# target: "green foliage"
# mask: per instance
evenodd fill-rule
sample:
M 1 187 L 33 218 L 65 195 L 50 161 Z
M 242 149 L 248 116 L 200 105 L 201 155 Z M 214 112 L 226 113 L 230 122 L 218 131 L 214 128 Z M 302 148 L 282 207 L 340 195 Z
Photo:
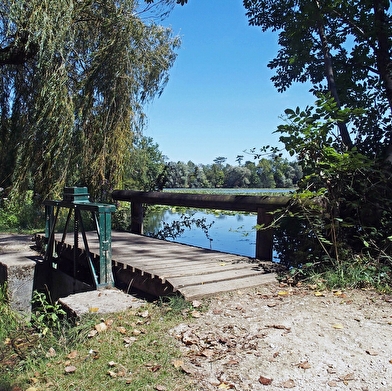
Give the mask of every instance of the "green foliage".
M 291 188 L 295 187 L 302 176 L 302 171 L 297 162 L 291 162 L 278 155 L 273 154 L 268 158 L 261 158 L 257 164 L 251 161 L 245 161 L 244 165 L 234 166 L 227 163 L 224 167 L 220 157 L 214 160 L 220 162 L 218 163 L 197 165 L 190 161 L 188 163 L 180 162 L 169 162 L 163 172 L 165 188 Z M 255 160 L 259 155 L 252 152 L 250 153 L 255 156 Z
M 10 334 L 13 331 L 22 324 L 22 320 L 20 316 L 11 310 L 9 304 L 9 300 L 7 288 L 7 284 L 5 283 L 0 286 L 0 343 L 6 339 Z
M 154 143 L 152 138 L 144 136 L 140 134 L 136 134 L 133 141 L 129 163 L 125 169 L 124 187 L 137 190 L 149 191 L 158 190 L 162 190 L 164 184 L 163 179 L 165 167 L 164 157 L 160 151 L 158 145 Z
M 32 189 L 41 199 L 58 197 L 65 185 L 83 185 L 88 187 L 93 199 L 103 199 L 109 189 L 123 184 L 125 167 L 130 164 L 133 135 L 141 132 L 144 125 L 143 105 L 161 93 L 168 79 L 168 72 L 176 57 L 175 51 L 179 44 L 179 37 L 173 37 L 170 29 L 157 25 L 150 20 L 145 24 L 134 0 L 92 2 L 87 0 L 70 3 L 66 1 L 33 0 L 29 1 L 20 0 L 0 2 L 0 78 L 2 87 L 0 91 L 0 185 L 19 194 Z M 148 7 L 150 17 L 162 6 L 171 7 L 169 2 L 158 1 L 156 7 Z
M 317 1 L 309 0 L 298 2 L 293 1 L 259 0 L 243 0 L 250 26 L 258 26 L 264 31 L 270 30 L 278 33 L 279 51 L 267 66 L 275 71 L 271 79 L 278 91 L 284 91 L 296 82 L 309 82 L 312 86 L 311 91 L 316 95 L 330 92 L 336 105 L 343 108 L 366 108 L 367 115 L 354 118 L 355 132 L 347 130 L 345 122 L 337 122 L 341 138 L 339 143 L 348 146 L 355 144 L 360 152 L 373 157 L 387 154 L 391 139 L 390 135 L 391 125 L 392 93 L 391 73 L 389 67 L 391 62 L 392 44 L 390 38 L 392 34 L 392 23 L 390 3 L 381 1 L 373 2 L 365 1 Z M 355 143 L 349 139 L 352 135 Z
M 32 325 L 40 332 L 40 334 L 45 336 L 48 332 L 50 330 L 57 332 L 60 331 L 62 322 L 66 314 L 62 307 L 58 302 L 52 303 L 49 296 L 49 300 L 46 293 L 35 291 L 33 293 L 32 304 L 33 310 L 31 318 Z
M 349 121 L 362 114 L 362 110 L 339 109 L 332 99 L 328 97 L 317 100 L 315 108 L 309 107 L 304 110 L 286 110 L 287 123 L 279 127 L 278 131 L 283 134 L 280 139 L 291 154 L 299 156 L 299 163 L 304 167 L 304 176 L 299 184 L 299 188 L 293 197 L 290 207 L 282 211 L 277 220 L 276 245 L 282 263 L 291 268 L 296 277 L 306 278 L 321 273 L 328 274 L 329 286 L 342 285 L 359 286 L 373 283 L 377 286 L 391 283 L 392 244 L 390 238 L 392 226 L 392 202 L 390 196 L 392 190 L 391 169 L 390 164 L 381 160 L 375 160 L 359 152 L 356 148 L 345 150 L 339 139 L 333 132 L 336 121 Z M 357 278 L 357 284 L 353 281 Z
M 302 110 L 298 107 L 294 110 L 290 109 L 285 109 L 286 119 L 286 124 L 278 126 L 277 132 L 288 135 L 280 137 L 280 141 L 284 143 L 286 149 L 291 156 L 298 155 L 299 163 L 302 167 L 310 172 L 314 172 L 314 169 L 319 167 L 319 163 L 323 158 L 322 154 L 344 151 L 346 147 L 342 144 L 339 134 L 335 134 L 335 128 L 337 123 L 348 123 L 365 114 L 365 110 L 361 109 L 356 109 L 340 108 L 333 97 L 329 94 L 318 94 L 318 98 L 315 103 L 315 107 L 309 106 Z
M 389 68 L 391 61 L 391 40 L 392 22 L 389 2 L 348 1 L 342 2 L 314 1 L 292 2 L 264 0 L 244 0 L 250 25 L 278 32 L 280 49 L 268 67 L 276 71 L 271 80 L 279 91 L 284 91 L 295 82 L 310 82 L 313 86 L 310 91 L 318 98 L 314 107 L 286 109 L 286 124 L 279 125 L 280 139 L 291 156 L 296 156 L 303 171 L 303 176 L 290 208 L 283 210 L 277 220 L 277 246 L 282 262 L 291 268 L 294 275 L 303 277 L 319 273 L 329 273 L 329 280 L 335 274 L 337 284 L 345 285 L 347 280 L 357 279 L 359 284 L 368 277 L 377 284 L 375 276 L 384 275 L 383 283 L 390 283 L 386 270 L 390 270 L 391 248 L 390 234 L 392 217 L 391 186 L 391 168 L 386 158 L 390 154 L 391 136 L 392 83 Z M 269 150 L 275 154 L 277 150 L 266 147 L 262 152 Z
M 11 232 L 20 231 L 30 231 L 38 228 L 42 229 L 45 223 L 44 208 L 37 207 L 35 198 L 32 191 L 28 191 L 16 199 L 10 199 L 6 198 L 1 200 L 2 204 L 0 208 L 0 229 L 2 232 L 13 231 Z

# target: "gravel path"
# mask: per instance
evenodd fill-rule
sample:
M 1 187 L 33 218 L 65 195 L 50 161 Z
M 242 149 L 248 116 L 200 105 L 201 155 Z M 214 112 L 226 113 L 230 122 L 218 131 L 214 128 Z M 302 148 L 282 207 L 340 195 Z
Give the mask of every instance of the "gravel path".
M 229 389 L 245 391 L 250 390 L 285 390 L 318 391 L 327 390 L 392 391 L 392 297 L 370 291 L 320 292 L 297 288 L 280 287 L 277 283 L 254 290 L 244 290 L 212 299 L 209 309 L 193 322 L 180 325 L 171 331 L 179 343 L 183 352 L 183 368 L 195 381 L 195 390 L 212 390 Z

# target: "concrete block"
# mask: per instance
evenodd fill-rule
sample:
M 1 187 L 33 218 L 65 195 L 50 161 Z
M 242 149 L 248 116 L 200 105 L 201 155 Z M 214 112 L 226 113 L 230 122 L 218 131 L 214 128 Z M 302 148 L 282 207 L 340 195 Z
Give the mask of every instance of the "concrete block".
M 73 294 L 59 299 L 59 303 L 65 308 L 69 316 L 78 317 L 92 312 L 102 314 L 121 312 L 131 308 L 139 308 L 146 304 L 146 301 L 127 294 L 115 288 L 106 288 L 103 289 L 80 293 Z
M 37 264 L 42 263 L 42 257 L 38 256 L 34 251 L 30 250 L 31 251 L 25 251 L 0 254 L 0 284 L 7 283 L 7 286 L 10 303 L 11 308 L 29 319 L 31 315 L 31 301 L 34 288 L 34 280 Z

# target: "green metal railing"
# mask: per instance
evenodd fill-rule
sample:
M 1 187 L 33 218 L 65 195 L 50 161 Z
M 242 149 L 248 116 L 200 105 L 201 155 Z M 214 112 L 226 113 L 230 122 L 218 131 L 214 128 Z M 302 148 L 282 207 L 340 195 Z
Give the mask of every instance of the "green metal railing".
M 112 287 L 114 283 L 112 271 L 111 228 L 111 215 L 116 209 L 114 205 L 110 204 L 94 203 L 89 201 L 89 194 L 86 187 L 65 187 L 63 199 L 59 201 L 47 200 L 44 202 L 46 215 L 45 238 L 47 245 L 44 260 L 52 265 L 53 268 L 57 268 L 57 264 L 61 256 L 61 252 L 65 247 L 65 243 L 70 224 L 73 222 L 73 255 L 71 272 L 72 277 L 76 278 L 79 265 L 81 261 L 81 251 L 79 242 L 82 238 L 84 249 L 84 254 L 93 283 L 97 289 L 101 288 Z M 94 260 L 93 254 L 90 251 L 87 239 L 84 220 L 84 211 L 91 215 L 94 226 L 99 242 L 99 261 Z M 56 239 L 55 235 L 57 226 L 59 222 L 59 213 L 62 208 L 68 210 L 67 216 L 62 234 L 61 239 L 56 246 Z

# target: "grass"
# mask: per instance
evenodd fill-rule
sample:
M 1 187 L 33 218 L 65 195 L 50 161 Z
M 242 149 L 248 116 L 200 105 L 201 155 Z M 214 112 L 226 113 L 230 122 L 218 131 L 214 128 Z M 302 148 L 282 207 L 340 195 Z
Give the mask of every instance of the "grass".
M 331 290 L 340 288 L 349 289 L 374 289 L 379 292 L 391 294 L 392 290 L 392 281 L 391 260 L 389 257 L 381 261 L 367 256 L 355 256 L 346 260 L 337 262 L 333 265 L 329 265 L 322 267 L 310 263 L 305 265 L 300 268 L 292 268 L 288 274 L 282 278 L 292 282 L 301 282 L 321 290 Z
M 90 314 L 83 317 L 73 324 L 65 321 L 58 332 L 49 332 L 45 336 L 39 335 L 31 325 L 18 323 L 8 324 L 3 328 L 0 344 L 0 391 L 32 389 L 58 391 L 68 390 L 77 391 L 120 391 L 124 390 L 139 391 L 161 389 L 161 390 L 184 391 L 194 389 L 194 385 L 184 372 L 172 363 L 182 357 L 174 337 L 170 335 L 170 329 L 182 322 L 191 320 L 192 305 L 181 299 L 175 298 L 167 302 L 161 301 L 153 303 L 147 303 L 143 308 L 107 315 Z M 2 303 L 0 320 L 2 327 L 5 321 Z M 106 330 L 97 332 L 98 325 L 106 325 Z
M 7 290 L 7 286 L 8 285 L 4 284 L 0 286 L 0 341 L 3 341 L 7 338 L 9 330 L 13 330 L 17 329 L 22 322 L 22 319 L 15 313 L 11 310 L 8 303 Z

